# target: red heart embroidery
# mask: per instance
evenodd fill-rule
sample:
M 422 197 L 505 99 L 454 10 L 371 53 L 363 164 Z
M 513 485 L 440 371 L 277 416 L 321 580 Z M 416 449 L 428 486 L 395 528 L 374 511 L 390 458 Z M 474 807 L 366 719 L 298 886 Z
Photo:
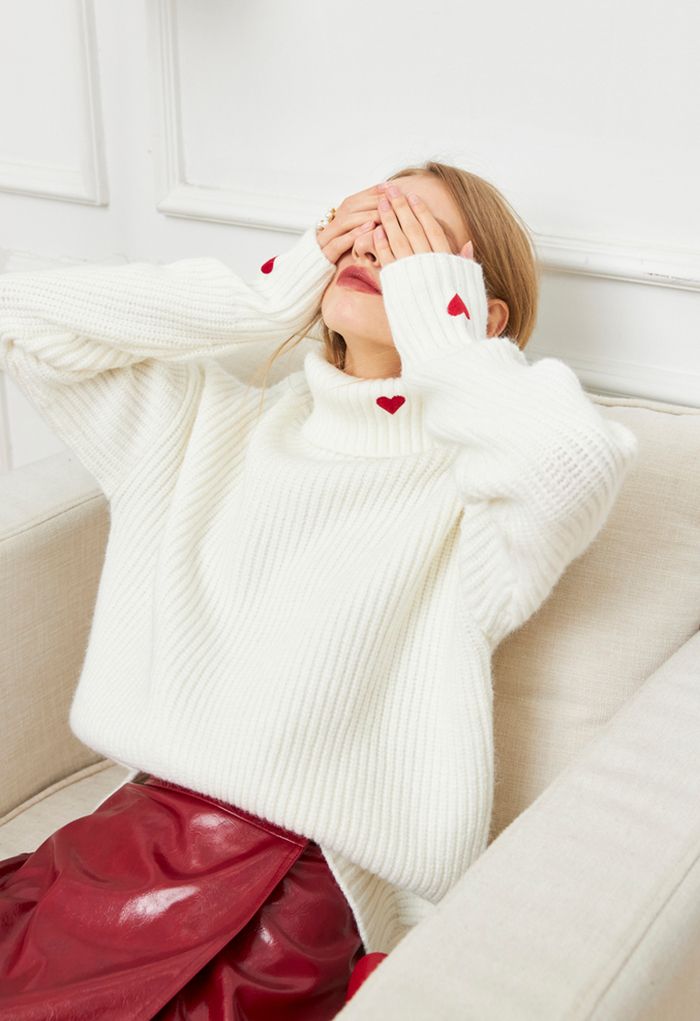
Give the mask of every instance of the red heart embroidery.
M 376 399 L 376 404 L 393 415 L 405 402 L 405 396 L 397 395 L 391 398 L 382 396 Z
M 469 320 L 471 318 L 468 310 L 462 299 L 457 292 L 455 294 L 447 306 L 447 310 L 450 315 L 455 316 L 464 313 Z
M 276 256 L 270 259 L 263 264 L 260 268 L 262 273 L 268 274 L 272 271 L 274 262 L 276 258 Z

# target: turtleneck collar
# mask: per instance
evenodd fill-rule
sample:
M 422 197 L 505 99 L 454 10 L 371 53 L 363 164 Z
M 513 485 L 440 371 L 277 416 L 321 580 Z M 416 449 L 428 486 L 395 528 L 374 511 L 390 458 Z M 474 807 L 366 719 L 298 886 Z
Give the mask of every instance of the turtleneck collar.
M 397 456 L 433 449 L 441 444 L 425 430 L 423 416 L 423 398 L 419 390 L 406 384 L 402 377 L 370 378 L 355 377 L 342 371 L 328 361 L 321 345 L 309 350 L 304 359 L 304 374 L 312 400 L 312 407 L 300 430 L 304 438 L 317 446 L 344 454 L 364 456 Z

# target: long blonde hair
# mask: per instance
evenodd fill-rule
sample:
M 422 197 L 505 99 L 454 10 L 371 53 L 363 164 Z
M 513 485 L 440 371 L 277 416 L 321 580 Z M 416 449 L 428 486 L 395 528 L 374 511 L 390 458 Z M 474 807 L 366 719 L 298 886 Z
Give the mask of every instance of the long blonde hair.
M 445 184 L 461 214 L 463 225 L 473 243 L 475 260 L 481 264 L 487 297 L 502 299 L 509 308 L 509 318 L 501 333 L 512 339 L 521 350 L 525 347 L 534 329 L 539 296 L 539 270 L 533 242 L 528 227 L 497 188 L 482 177 L 456 166 L 434 161 L 427 161 L 422 165 L 408 166 L 395 171 L 387 180 L 416 175 L 433 174 Z M 276 358 L 299 345 L 309 332 L 320 326 L 326 359 L 340 369 L 344 369 L 346 345 L 342 336 L 329 328 L 323 319 L 320 304 L 312 318 L 278 346 L 262 367 L 264 374 L 262 401 L 269 372 Z

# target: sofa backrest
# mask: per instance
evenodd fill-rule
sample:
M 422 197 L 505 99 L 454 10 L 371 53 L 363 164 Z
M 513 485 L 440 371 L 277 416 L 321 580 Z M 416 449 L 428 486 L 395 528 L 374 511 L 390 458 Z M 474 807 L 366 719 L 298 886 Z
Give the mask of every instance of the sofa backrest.
M 540 794 L 661 663 L 671 656 L 700 626 L 700 409 L 637 398 L 615 398 L 586 391 L 604 415 L 628 425 L 639 438 L 639 457 L 626 478 L 606 525 L 583 555 L 571 563 L 546 602 L 519 630 L 509 635 L 494 651 L 493 667 L 496 786 L 490 842 Z

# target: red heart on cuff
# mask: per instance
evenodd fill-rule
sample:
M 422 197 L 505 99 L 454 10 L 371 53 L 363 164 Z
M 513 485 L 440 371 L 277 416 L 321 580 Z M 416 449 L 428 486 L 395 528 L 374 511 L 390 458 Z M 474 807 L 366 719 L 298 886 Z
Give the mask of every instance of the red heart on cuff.
M 470 314 L 465 304 L 459 294 L 455 292 L 455 294 L 448 304 L 447 309 L 448 313 L 453 316 L 456 316 L 464 313 L 468 319 L 471 319 Z

